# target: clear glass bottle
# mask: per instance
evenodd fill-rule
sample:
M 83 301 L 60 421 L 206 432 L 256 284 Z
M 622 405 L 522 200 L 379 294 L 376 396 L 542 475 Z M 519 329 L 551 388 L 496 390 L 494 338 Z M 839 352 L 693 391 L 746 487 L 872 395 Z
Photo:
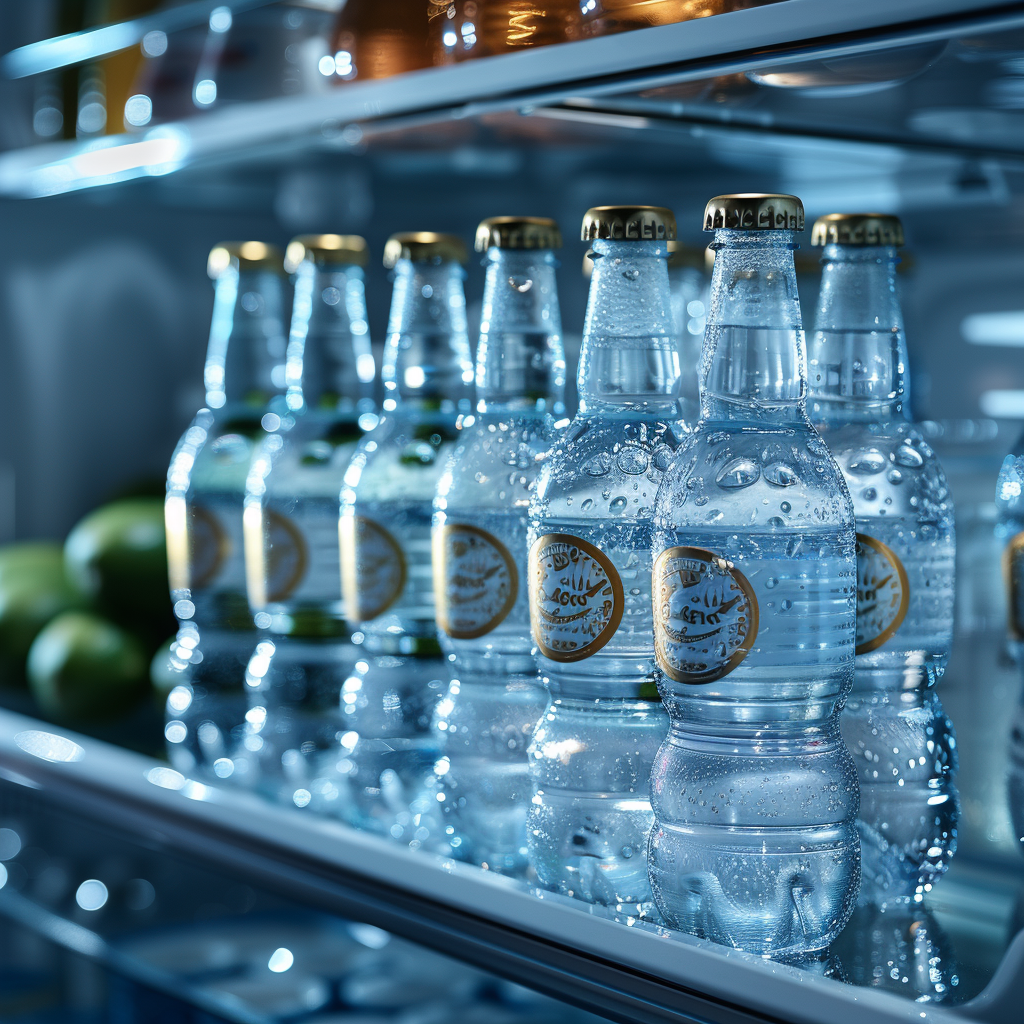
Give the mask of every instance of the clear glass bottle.
M 343 480 L 340 527 L 342 586 L 346 616 L 362 649 L 353 675 L 343 686 L 341 711 L 346 728 L 338 755 L 352 798 L 340 811 L 350 823 L 419 845 L 432 836 L 437 802 L 427 788 L 438 753 L 432 722 L 435 705 L 446 689 L 450 675 L 438 642 L 431 557 L 431 520 L 434 495 L 463 419 L 471 410 L 473 371 L 468 338 L 463 283 L 466 252 L 460 238 L 423 232 L 394 235 L 385 246 L 385 266 L 394 269 L 394 290 L 382 372 L 385 389 L 382 421 L 362 440 Z
M 441 645 L 451 664 L 452 682 L 438 709 L 435 724 L 440 755 L 435 770 L 446 839 L 456 857 L 505 873 L 521 874 L 527 865 L 525 820 L 532 792 L 527 763 L 527 745 L 548 701 L 533 659 L 526 580 L 528 510 L 542 459 L 555 437 L 554 418 L 564 412 L 565 365 L 553 250 L 562 246 L 557 224 L 548 219 L 503 217 L 485 220 L 478 229 L 476 249 L 486 253 L 486 276 L 476 370 L 477 414 L 450 457 L 435 499 L 433 525 L 434 574 Z
M 794 196 L 756 195 L 718 196 L 705 209 L 705 230 L 715 230 L 715 265 L 702 361 L 702 413 L 696 429 L 681 447 L 657 497 L 654 534 L 655 642 L 662 694 L 672 728 L 656 759 L 651 785 L 655 820 L 648 857 L 655 897 L 666 920 L 681 930 L 758 955 L 790 960 L 808 960 L 825 951 L 852 911 L 859 883 L 858 794 L 856 768 L 840 734 L 839 711 L 853 680 L 856 590 L 854 511 L 842 473 L 806 416 L 806 356 L 793 256 L 795 231 L 803 229 L 803 206 Z
M 520 51 L 529 48 L 566 42 L 578 37 L 581 20 L 580 0 L 451 0 L 428 0 L 431 48 L 435 64 L 444 64 L 467 59 Z
M 856 673 L 842 717 L 843 734 L 858 767 L 861 795 L 862 901 L 919 901 L 946 868 L 955 849 L 958 803 L 955 785 L 956 747 L 953 729 L 934 688 L 946 665 L 953 636 L 955 560 L 954 512 L 944 472 L 929 445 L 909 420 L 906 344 L 896 286 L 897 247 L 904 241 L 900 221 L 893 216 L 836 214 L 816 221 L 811 242 L 824 246 L 822 283 L 809 359 L 810 413 L 846 477 L 856 512 L 858 569 Z
M 583 240 L 592 241 L 594 260 L 578 375 L 579 411 L 543 465 L 530 511 L 529 600 L 539 668 L 550 692 L 550 704 L 537 726 L 529 752 L 535 794 L 528 813 L 527 834 L 531 864 L 544 887 L 633 914 L 650 910 L 651 898 L 644 853 L 650 823 L 649 780 L 654 757 L 668 726 L 656 689 L 650 583 L 650 546 L 655 493 L 685 430 L 678 399 L 679 363 L 671 315 L 667 242 L 675 236 L 675 220 L 670 210 L 654 207 L 605 207 L 589 210 L 583 222 Z
M 338 532 L 338 500 L 345 472 L 365 428 L 372 428 L 377 420 L 372 392 L 375 368 L 368 329 L 363 270 L 367 257 L 367 243 L 359 236 L 301 236 L 288 245 L 285 266 L 294 273 L 294 299 L 286 367 L 287 411 L 280 430 L 266 436 L 253 460 L 246 487 L 244 529 L 248 598 L 256 625 L 266 632 L 246 675 L 249 705 L 247 741 L 261 789 L 300 806 L 339 798 L 332 776 L 341 731 L 340 692 L 357 659 L 342 605 Z
M 243 677 L 258 637 L 246 598 L 243 546 L 243 504 L 246 478 L 254 451 L 266 431 L 279 427 L 284 405 L 286 348 L 284 320 L 286 282 L 281 253 L 272 246 L 253 241 L 218 245 L 211 252 L 207 268 L 215 283 L 215 302 L 205 370 L 207 408 L 201 409 L 177 446 L 168 471 L 165 509 L 170 587 L 179 629 L 170 660 L 173 668 L 182 673 L 182 683 L 169 692 L 165 731 L 171 763 L 181 771 L 229 775 L 235 772 L 233 756 L 245 724 L 246 700 Z

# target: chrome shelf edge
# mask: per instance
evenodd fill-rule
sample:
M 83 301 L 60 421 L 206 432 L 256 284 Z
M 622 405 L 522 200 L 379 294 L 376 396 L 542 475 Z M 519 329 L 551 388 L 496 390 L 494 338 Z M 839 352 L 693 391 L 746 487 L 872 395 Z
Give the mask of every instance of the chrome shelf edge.
M 326 819 L 267 803 L 251 795 L 190 782 L 151 759 L 5 711 L 0 711 L 0 776 L 37 789 L 73 812 L 187 855 L 230 867 L 239 875 L 310 906 L 361 919 L 586 1008 L 624 1021 L 744 1024 L 755 1021 L 785 1021 L 791 1024 L 860 1024 L 869 1012 L 875 1024 L 962 1024 L 965 1015 L 997 1024 L 1024 993 L 1024 934 L 1018 937 L 985 994 L 958 1011 L 919 1004 L 882 992 L 852 987 L 661 929 L 628 926 L 590 913 L 587 907 L 462 864 L 407 849 Z M 149 781 L 153 769 L 164 767 L 161 786 Z
M 237 105 L 133 135 L 117 135 L 87 142 L 45 143 L 0 156 L 0 194 L 25 197 L 52 195 L 141 177 L 162 175 L 219 158 L 243 161 L 269 145 L 304 140 L 307 146 L 344 143 L 344 127 L 428 113 L 440 121 L 611 95 L 629 88 L 648 88 L 689 79 L 814 58 L 844 56 L 890 46 L 1024 26 L 1024 4 L 1016 0 L 994 0 L 981 4 L 965 0 L 861 0 L 856 4 L 837 4 L 832 0 L 785 0 L 773 5 L 697 20 L 414 72 L 388 79 L 330 87 L 325 92 Z

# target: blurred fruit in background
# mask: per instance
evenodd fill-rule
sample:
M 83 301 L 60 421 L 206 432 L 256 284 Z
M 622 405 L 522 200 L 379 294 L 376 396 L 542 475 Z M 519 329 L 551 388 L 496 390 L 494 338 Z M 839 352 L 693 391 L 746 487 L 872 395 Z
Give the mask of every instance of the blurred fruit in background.
M 148 688 L 148 659 L 139 639 L 114 624 L 88 612 L 65 612 L 51 621 L 37 636 L 29 652 L 27 667 L 30 689 L 40 708 L 48 717 L 71 724 L 107 719 L 124 715 L 138 704 Z
M 73 727 L 96 733 L 98 725 L 131 732 L 136 745 L 157 745 L 166 692 L 182 680 L 181 673 L 170 675 L 170 642 L 164 640 L 176 629 L 168 595 L 163 499 L 155 495 L 126 497 L 103 506 L 88 514 L 74 527 L 63 546 L 54 542 L 27 542 L 0 547 L 0 700 L 15 710 L 42 715 Z
M 113 502 L 91 513 L 78 523 L 68 536 L 64 550 L 65 569 L 70 583 L 87 597 L 94 608 L 120 625 L 135 631 L 155 645 L 176 629 L 169 604 L 163 502 L 160 498 L 140 498 Z

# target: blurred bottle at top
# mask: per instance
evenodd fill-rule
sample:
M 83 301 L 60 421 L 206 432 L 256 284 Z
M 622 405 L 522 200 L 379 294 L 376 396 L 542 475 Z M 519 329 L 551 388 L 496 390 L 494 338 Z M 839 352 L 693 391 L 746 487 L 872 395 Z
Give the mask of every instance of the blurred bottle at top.
M 333 73 L 337 80 L 344 81 L 379 79 L 429 66 L 431 62 L 427 43 L 428 27 L 428 8 L 426 0 L 347 0 L 336 21 L 329 51 L 334 62 Z
M 342 0 L 295 0 L 235 13 L 225 5 L 214 9 L 205 23 L 170 34 L 157 30 L 147 33 L 138 49 L 123 52 L 138 55 L 137 72 L 130 87 L 117 96 L 110 92 L 108 102 L 110 131 L 141 129 L 155 122 L 175 120 L 224 104 L 257 100 L 317 90 L 334 70 L 324 65 L 332 23 Z
M 476 57 L 489 56 L 568 41 L 579 37 L 582 17 L 579 0 L 429 0 L 430 43 L 434 64 L 445 64 Z
M 692 423 L 698 420 L 700 407 L 699 384 L 699 368 L 708 301 L 710 282 L 707 270 L 707 249 L 669 241 L 669 260 L 668 265 L 673 323 L 680 355 L 680 399 L 684 420 Z
M 756 7 L 774 0 L 581 0 L 580 4 L 582 16 L 584 33 L 590 35 L 600 35 L 675 23 Z

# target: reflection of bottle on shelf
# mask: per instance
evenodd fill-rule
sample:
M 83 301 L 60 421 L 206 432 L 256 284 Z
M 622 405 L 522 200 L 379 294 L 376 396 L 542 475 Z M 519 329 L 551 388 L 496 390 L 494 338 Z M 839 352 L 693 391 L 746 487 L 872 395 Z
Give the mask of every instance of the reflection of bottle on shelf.
M 881 988 L 923 1002 L 948 1002 L 959 984 L 958 969 L 952 957 L 949 941 L 930 912 L 920 904 L 895 902 L 885 906 L 866 904 L 857 907 L 845 928 L 833 946 L 833 951 L 839 958 L 851 984 Z
M 766 0 L 580 0 L 585 34 L 600 35 L 692 20 L 749 8 L 761 5 Z
M 347 0 L 339 15 L 334 28 L 330 49 L 334 62 L 333 74 L 340 81 L 379 79 L 425 67 L 431 63 L 427 44 L 428 25 L 426 0 Z
M 477 57 L 520 51 L 527 48 L 554 44 L 578 38 L 581 20 L 581 10 L 578 0 L 429 0 L 430 46 L 434 63 L 441 64 Z

